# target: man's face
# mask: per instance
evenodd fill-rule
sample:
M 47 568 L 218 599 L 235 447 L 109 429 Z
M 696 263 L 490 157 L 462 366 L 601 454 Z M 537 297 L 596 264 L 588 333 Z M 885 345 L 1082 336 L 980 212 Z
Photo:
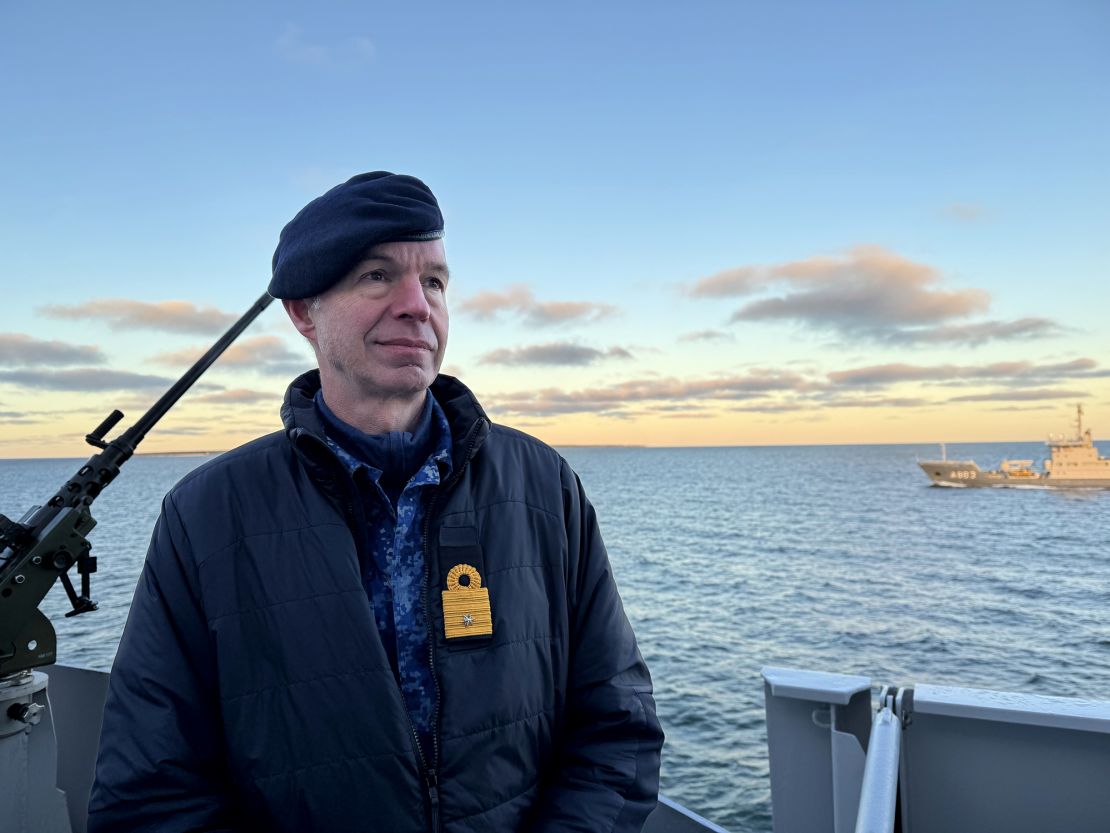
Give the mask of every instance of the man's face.
M 449 278 L 442 241 L 430 241 L 385 243 L 373 247 L 359 264 L 313 303 L 302 301 L 305 325 L 293 317 L 300 331 L 314 344 L 318 358 L 326 397 L 332 389 L 346 398 L 407 398 L 422 394 L 433 381 L 442 363 L 448 335 L 448 314 L 445 295 Z

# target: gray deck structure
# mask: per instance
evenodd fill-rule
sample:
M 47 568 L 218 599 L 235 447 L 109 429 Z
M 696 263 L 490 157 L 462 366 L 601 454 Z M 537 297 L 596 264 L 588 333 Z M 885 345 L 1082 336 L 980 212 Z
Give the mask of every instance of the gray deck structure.
M 770 667 L 763 670 L 767 713 L 774 833 L 930 833 L 1050 833 L 1107 833 L 1110 823 L 1110 702 L 934 685 L 880 689 L 877 712 L 872 706 L 870 678 Z
M 1110 701 L 1025 694 L 926 684 L 903 688 L 881 687 L 874 703 L 870 677 L 768 667 L 763 669 L 774 833 L 979 833 L 983 831 L 1107 833 L 1110 821 Z M 51 666 L 0 695 L 7 723 L 0 724 L 0 818 L 5 833 L 83 833 L 108 673 L 64 666 Z M 723 833 L 727 831 L 663 796 L 644 833 Z M 11 716 L 10 705 L 45 706 L 48 681 L 50 709 L 33 709 L 36 719 L 23 722 Z
M 108 686 L 109 673 L 55 664 L 26 675 L 26 683 L 6 691 L 0 689 L 0 829 L 5 833 L 84 833 L 103 708 Z M 644 827 L 644 833 L 724 833 L 728 832 L 664 796 Z M 23 721 L 7 717 L 8 708 L 33 705 L 34 718 Z

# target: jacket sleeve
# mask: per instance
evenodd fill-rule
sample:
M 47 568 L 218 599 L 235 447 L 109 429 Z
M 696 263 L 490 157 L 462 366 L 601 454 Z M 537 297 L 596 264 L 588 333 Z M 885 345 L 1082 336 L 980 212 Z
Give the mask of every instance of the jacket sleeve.
M 593 511 L 575 474 L 565 467 L 563 484 L 570 562 L 568 594 L 572 632 L 565 727 L 557 776 L 544 792 L 535 830 L 544 833 L 566 833 L 570 831 L 628 833 L 639 832 L 657 802 L 662 731 L 656 715 L 650 676 L 621 603 Z
M 112 670 L 89 809 L 88 833 L 139 831 L 229 833 L 236 830 L 228 788 L 227 767 L 215 680 L 215 664 L 205 616 L 201 607 L 196 566 L 171 495 L 164 500 Z

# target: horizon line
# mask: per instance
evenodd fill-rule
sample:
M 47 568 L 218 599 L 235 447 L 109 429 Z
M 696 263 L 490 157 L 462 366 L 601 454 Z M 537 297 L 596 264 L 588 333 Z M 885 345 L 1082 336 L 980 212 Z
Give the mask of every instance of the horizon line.
M 816 448 L 839 447 L 899 447 L 941 445 L 1009 445 L 1035 443 L 1047 445 L 1047 439 L 1031 440 L 992 440 L 988 441 L 970 440 L 938 440 L 883 443 L 839 443 L 835 442 L 817 443 L 767 443 L 695 445 L 667 445 L 600 443 L 546 443 L 554 449 L 641 449 L 664 450 L 754 448 Z M 184 450 L 137 452 L 132 457 L 174 457 L 197 456 L 214 457 L 236 450 L 232 448 L 223 450 Z M 0 457 L 0 461 L 64 460 L 81 461 L 89 458 L 76 456 L 45 455 L 33 457 Z M 1100 442 L 1110 442 L 1110 440 L 1095 440 L 1096 445 Z

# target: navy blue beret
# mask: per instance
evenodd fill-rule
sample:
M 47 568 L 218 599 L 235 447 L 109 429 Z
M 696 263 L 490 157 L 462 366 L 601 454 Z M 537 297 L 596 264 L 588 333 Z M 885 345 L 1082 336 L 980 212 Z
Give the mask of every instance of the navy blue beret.
M 272 263 L 272 279 L 268 288 L 269 294 L 278 299 L 300 299 L 313 297 L 330 288 L 354 268 L 372 246 L 385 242 L 431 240 L 443 237 L 443 218 L 435 196 L 423 182 L 414 177 L 379 171 L 358 175 L 333 188 L 304 207 L 282 230 Z

